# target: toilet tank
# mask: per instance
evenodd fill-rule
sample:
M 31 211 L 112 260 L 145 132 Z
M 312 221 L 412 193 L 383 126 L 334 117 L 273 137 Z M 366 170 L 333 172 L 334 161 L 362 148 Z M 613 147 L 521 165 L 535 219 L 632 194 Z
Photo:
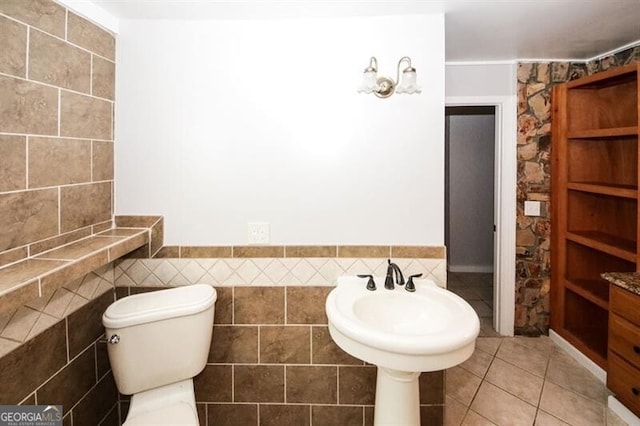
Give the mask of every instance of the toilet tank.
M 214 288 L 205 284 L 197 284 L 124 297 L 109 306 L 101 319 L 106 330 L 108 353 L 114 376 L 118 389 L 122 394 L 132 394 L 194 377 L 205 368 L 212 336 L 214 311 L 217 294 Z

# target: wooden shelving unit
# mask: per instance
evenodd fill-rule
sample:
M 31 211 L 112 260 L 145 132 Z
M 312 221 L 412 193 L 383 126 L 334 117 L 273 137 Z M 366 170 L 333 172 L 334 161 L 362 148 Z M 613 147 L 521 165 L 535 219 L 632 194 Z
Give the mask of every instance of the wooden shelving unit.
M 601 273 L 614 271 L 625 272 L 638 271 L 640 263 L 638 189 L 638 151 L 640 96 L 638 89 L 640 65 L 631 64 L 555 86 L 553 90 L 552 143 L 552 243 L 551 328 L 603 368 L 607 370 L 607 352 L 609 297 L 609 283 L 600 277 Z

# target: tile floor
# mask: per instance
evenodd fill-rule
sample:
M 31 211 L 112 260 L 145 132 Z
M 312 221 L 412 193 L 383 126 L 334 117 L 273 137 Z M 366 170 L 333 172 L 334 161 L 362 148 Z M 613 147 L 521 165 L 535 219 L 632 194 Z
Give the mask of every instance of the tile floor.
M 493 274 L 489 273 L 455 273 L 449 272 L 447 276 L 447 288 L 465 299 L 476 311 L 480 319 L 481 325 L 480 336 L 485 336 L 496 337 L 500 335 L 493 329 Z
M 476 310 L 481 320 L 481 332 L 474 355 L 464 363 L 447 371 L 445 425 L 481 425 L 516 426 L 523 425 L 550 426 L 555 425 L 586 426 L 609 425 L 619 426 L 627 425 L 606 407 L 608 392 L 603 384 L 545 336 L 537 338 L 519 337 L 498 337 L 492 327 L 492 274 L 450 274 L 448 279 L 449 288 L 467 300 Z

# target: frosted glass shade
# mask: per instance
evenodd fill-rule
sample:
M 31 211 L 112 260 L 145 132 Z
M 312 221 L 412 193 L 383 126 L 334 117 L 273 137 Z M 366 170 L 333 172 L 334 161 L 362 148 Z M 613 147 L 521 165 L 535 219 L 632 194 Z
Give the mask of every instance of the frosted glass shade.
M 417 84 L 417 75 L 415 69 L 413 69 L 403 71 L 401 80 L 396 89 L 396 93 L 404 93 L 408 94 L 421 93 L 421 88 Z
M 358 93 L 364 93 L 369 94 L 374 92 L 379 89 L 377 82 L 377 72 L 374 70 L 366 70 L 363 75 L 362 85 L 358 89 Z

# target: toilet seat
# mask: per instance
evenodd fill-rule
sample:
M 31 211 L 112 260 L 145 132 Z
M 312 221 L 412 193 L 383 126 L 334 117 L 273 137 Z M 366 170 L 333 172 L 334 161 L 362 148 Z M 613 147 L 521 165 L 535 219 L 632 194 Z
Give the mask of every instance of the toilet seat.
M 195 397 L 192 379 L 186 380 L 164 386 L 135 394 L 132 397 L 128 414 L 123 426 L 199 426 L 199 423 L 195 401 Z

